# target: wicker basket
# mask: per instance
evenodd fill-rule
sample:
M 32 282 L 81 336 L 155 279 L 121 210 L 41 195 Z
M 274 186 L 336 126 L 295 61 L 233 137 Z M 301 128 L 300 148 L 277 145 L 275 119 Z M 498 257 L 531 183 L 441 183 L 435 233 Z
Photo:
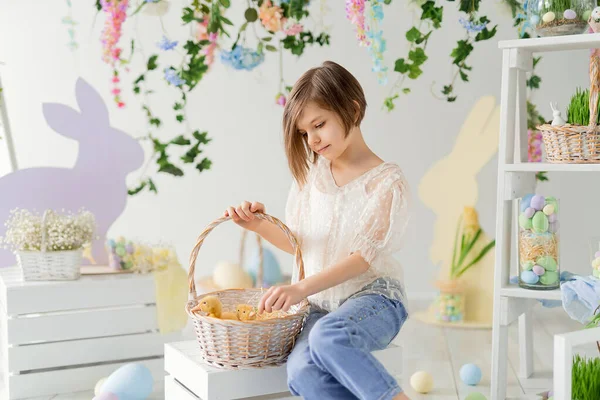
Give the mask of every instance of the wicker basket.
M 79 279 L 81 275 L 80 268 L 82 263 L 83 253 L 83 249 L 70 250 L 66 251 L 46 251 L 46 227 L 47 211 L 42 216 L 41 230 L 42 234 L 41 243 L 41 251 L 17 251 L 16 254 L 18 265 L 22 272 L 23 281 L 68 280 L 75 280 Z
M 259 288 L 251 289 L 230 289 L 197 295 L 194 277 L 197 255 L 206 237 L 216 226 L 230 219 L 230 217 L 223 217 L 210 224 L 198 238 L 190 257 L 190 266 L 188 275 L 190 300 L 186 306 L 186 311 L 193 321 L 198 342 L 200 346 L 200 354 L 206 363 L 218 368 L 228 369 L 257 368 L 279 365 L 285 362 L 295 343 L 296 338 L 303 328 L 308 309 L 308 303 L 306 299 L 293 307 L 281 317 L 277 318 L 248 321 L 225 320 L 205 316 L 191 311 L 202 297 L 210 295 L 217 296 L 222 302 L 224 311 L 232 311 L 240 303 L 257 305 L 265 290 Z M 278 226 L 287 236 L 295 251 L 295 262 L 299 269 L 299 279 L 304 279 L 304 269 L 300 247 L 296 239 L 287 226 L 277 219 L 267 214 L 255 213 L 255 216 Z
M 596 55 L 590 58 L 590 67 L 589 71 L 590 79 L 590 94 L 589 103 L 590 117 L 588 126 L 584 126 L 567 124 L 562 126 L 553 126 L 549 124 L 540 125 L 536 128 L 542 132 L 547 161 L 551 163 L 573 163 L 577 164 L 590 163 L 600 163 L 600 131 L 597 125 L 598 111 L 598 97 L 600 86 L 600 60 Z

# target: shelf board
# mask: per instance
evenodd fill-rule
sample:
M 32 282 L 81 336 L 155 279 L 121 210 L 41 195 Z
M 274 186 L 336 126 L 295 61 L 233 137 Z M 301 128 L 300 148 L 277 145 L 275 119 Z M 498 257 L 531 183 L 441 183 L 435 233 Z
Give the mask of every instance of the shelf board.
M 537 172 L 541 171 L 556 172 L 595 172 L 600 171 L 600 164 L 568 164 L 546 163 L 518 163 L 514 164 L 504 164 L 504 171 L 515 172 Z
M 500 295 L 507 297 L 527 298 L 534 299 L 557 300 L 562 300 L 560 289 L 550 290 L 538 290 L 526 289 L 522 288 L 515 284 L 512 284 L 500 289 Z
M 500 49 L 524 49 L 533 52 L 547 52 L 554 51 L 579 50 L 600 47 L 600 33 L 585 33 L 585 34 L 562 36 L 538 38 L 522 39 L 509 40 L 499 41 L 498 45 Z

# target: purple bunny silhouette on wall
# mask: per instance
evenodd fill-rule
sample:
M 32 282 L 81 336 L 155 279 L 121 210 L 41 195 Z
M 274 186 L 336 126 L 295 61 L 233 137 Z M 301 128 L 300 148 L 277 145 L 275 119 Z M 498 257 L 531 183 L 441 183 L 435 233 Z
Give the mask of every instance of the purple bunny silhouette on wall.
M 51 128 L 60 134 L 79 142 L 79 149 L 74 168 L 42 167 L 23 169 L 0 177 L 0 237 L 4 235 L 6 229 L 4 223 L 8 218 L 12 209 L 20 208 L 42 212 L 46 209 L 77 211 L 84 207 L 96 216 L 98 239 L 92 244 L 92 256 L 98 265 L 107 265 L 109 259 L 104 247 L 108 229 L 124 210 L 128 196 L 127 191 L 126 176 L 142 166 L 144 159 L 144 152 L 138 141 L 124 132 L 110 127 L 107 107 L 96 90 L 80 77 L 76 84 L 76 98 L 80 112 L 66 105 L 54 103 L 44 103 L 42 108 L 45 119 Z M 16 259 L 11 251 L 0 249 L 0 267 L 16 265 Z

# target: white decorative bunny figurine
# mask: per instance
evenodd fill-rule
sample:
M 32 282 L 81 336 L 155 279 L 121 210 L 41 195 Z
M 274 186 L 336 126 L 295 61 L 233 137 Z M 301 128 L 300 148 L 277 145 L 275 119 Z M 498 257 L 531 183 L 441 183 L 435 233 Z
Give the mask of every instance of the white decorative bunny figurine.
M 566 124 L 566 122 L 561 116 L 561 112 L 558 108 L 557 103 L 550 102 L 550 106 L 553 112 L 553 120 L 551 124 L 553 126 L 562 126 Z

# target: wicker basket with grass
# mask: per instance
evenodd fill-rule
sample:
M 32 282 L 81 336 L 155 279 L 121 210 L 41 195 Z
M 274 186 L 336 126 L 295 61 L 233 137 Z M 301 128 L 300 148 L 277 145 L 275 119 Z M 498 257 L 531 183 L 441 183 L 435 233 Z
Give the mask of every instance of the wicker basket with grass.
M 305 299 L 300 303 L 291 307 L 287 312 L 280 311 L 272 318 L 259 318 L 249 321 L 230 320 L 215 318 L 191 311 L 204 296 L 217 296 L 221 302 L 225 311 L 231 311 L 239 304 L 257 305 L 265 291 L 261 288 L 247 289 L 229 289 L 207 293 L 201 296 L 197 295 L 194 277 L 196 260 L 200 249 L 207 235 L 218 225 L 230 219 L 230 217 L 222 217 L 209 224 L 198 238 L 190 257 L 190 265 L 188 277 L 190 299 L 186 305 L 186 311 L 194 323 L 197 340 L 200 346 L 200 356 L 209 364 L 218 368 L 230 369 L 259 368 L 281 364 L 285 362 L 295 343 L 297 336 L 302 329 L 308 312 L 308 301 Z M 276 218 L 264 213 L 255 213 L 256 217 L 267 221 L 277 226 L 285 233 L 295 252 L 295 263 L 299 270 L 299 279 L 304 279 L 304 269 L 300 247 L 297 240 L 288 227 Z
M 579 92 L 573 97 L 567 113 L 568 120 L 566 125 L 556 126 L 545 124 L 537 127 L 542 133 L 546 154 L 547 161 L 553 163 L 600 163 L 600 130 L 598 126 L 598 97 L 600 90 L 600 58 L 593 55 L 590 59 L 590 88 L 589 92 Z

